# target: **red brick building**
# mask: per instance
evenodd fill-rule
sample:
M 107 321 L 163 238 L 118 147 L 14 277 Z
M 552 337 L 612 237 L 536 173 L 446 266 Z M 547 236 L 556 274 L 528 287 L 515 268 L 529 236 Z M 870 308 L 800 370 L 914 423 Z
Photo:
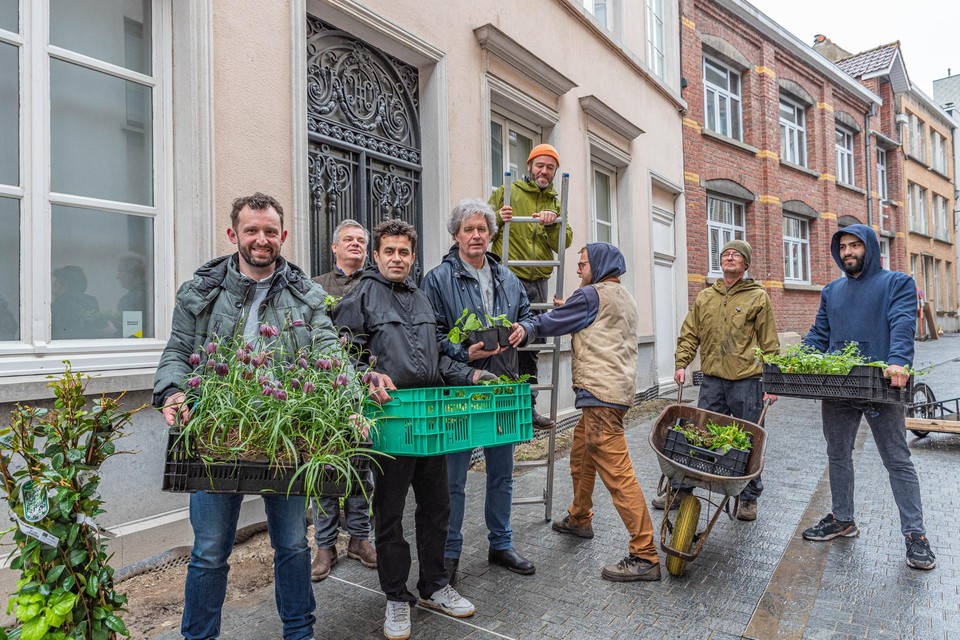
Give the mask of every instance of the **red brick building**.
M 876 226 L 876 203 L 868 196 L 876 181 L 874 124 L 883 100 L 752 6 L 738 0 L 680 0 L 683 96 L 689 106 L 684 119 L 684 162 L 689 301 L 721 275 L 718 251 L 728 239 L 744 238 L 755 248 L 748 276 L 761 281 L 773 300 L 778 331 L 804 334 L 813 323 L 822 287 L 840 273 L 830 254 L 829 240 L 839 227 L 858 222 Z M 901 219 L 890 220 L 886 264 L 902 271 L 906 264 Z

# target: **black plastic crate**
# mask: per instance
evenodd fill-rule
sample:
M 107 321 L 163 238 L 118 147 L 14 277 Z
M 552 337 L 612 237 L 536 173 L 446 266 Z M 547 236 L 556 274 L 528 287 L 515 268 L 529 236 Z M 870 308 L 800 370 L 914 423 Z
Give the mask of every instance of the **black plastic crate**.
M 765 364 L 763 368 L 763 381 L 764 391 L 770 394 L 813 399 L 840 399 L 863 400 L 885 403 L 910 403 L 912 399 L 913 376 L 903 388 L 893 387 L 880 368 L 862 365 L 853 367 L 848 375 L 783 373 L 777 365 Z
M 237 461 L 206 463 L 198 457 L 188 456 L 183 442 L 179 436 L 179 431 L 171 430 L 168 435 L 162 490 L 169 492 L 194 492 L 202 490 L 212 493 L 243 494 L 280 494 L 294 496 L 306 496 L 306 486 L 302 476 L 296 478 L 291 487 L 291 480 L 295 472 L 295 467 L 287 465 L 271 465 L 265 462 Z M 335 477 L 322 478 L 311 494 L 339 497 L 347 495 L 345 482 Z M 350 493 L 359 496 L 362 492 L 361 483 L 353 481 Z M 359 458 L 354 466 L 364 466 L 369 464 L 369 458 Z M 373 491 L 369 485 L 366 492 Z
M 672 460 L 700 472 L 715 475 L 729 477 L 737 477 L 745 475 L 750 453 L 748 450 L 731 449 L 724 454 L 690 444 L 682 433 L 673 429 L 668 429 L 666 435 L 663 453 Z

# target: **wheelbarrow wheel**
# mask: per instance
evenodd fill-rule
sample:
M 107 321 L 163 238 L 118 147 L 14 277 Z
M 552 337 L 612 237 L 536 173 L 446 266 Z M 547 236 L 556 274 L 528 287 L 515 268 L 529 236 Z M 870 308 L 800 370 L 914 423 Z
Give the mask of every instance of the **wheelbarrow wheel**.
M 931 388 L 924 383 L 916 383 L 913 388 L 912 405 L 921 405 L 936 402 L 934 394 Z M 913 406 L 908 409 L 911 418 L 932 419 L 936 417 L 936 409 L 932 406 Z M 923 438 L 929 435 L 929 431 L 910 430 L 918 439 Z
M 699 521 L 701 509 L 700 502 L 696 496 L 690 495 L 682 500 L 679 507 L 676 521 L 671 535 L 670 546 L 679 552 L 688 553 L 693 543 Z M 685 573 L 688 562 L 678 557 L 668 554 L 666 561 L 667 570 L 671 575 L 679 577 Z

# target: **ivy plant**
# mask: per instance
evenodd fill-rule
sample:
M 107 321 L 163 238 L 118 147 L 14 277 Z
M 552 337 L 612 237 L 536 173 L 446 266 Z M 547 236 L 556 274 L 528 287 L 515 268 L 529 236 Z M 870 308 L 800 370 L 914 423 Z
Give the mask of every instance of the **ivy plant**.
M 116 592 L 104 536 L 95 521 L 104 511 L 98 492 L 101 464 L 117 453 L 115 443 L 137 410 L 121 411 L 120 397 L 90 400 L 84 395 L 89 376 L 72 372 L 68 361 L 64 375 L 49 384 L 55 395 L 52 410 L 19 405 L 13 410 L 10 422 L 0 429 L 0 482 L 14 525 L 2 534 L 13 538 L 10 568 L 21 573 L 7 610 L 17 621 L 13 629 L 0 630 L 0 640 L 18 637 L 22 640 L 107 640 L 130 635 L 119 614 L 125 610 L 126 596 Z

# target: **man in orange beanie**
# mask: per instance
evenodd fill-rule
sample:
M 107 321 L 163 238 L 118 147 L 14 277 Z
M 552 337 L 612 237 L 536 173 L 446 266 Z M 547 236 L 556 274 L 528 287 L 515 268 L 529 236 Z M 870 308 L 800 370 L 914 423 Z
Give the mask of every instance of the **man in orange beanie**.
M 502 223 L 510 221 L 514 213 L 519 217 L 537 217 L 540 224 L 517 224 L 510 231 L 509 260 L 552 260 L 559 247 L 561 229 L 557 221 L 561 203 L 553 181 L 560 164 L 559 153 L 550 144 L 539 144 L 532 149 L 527 160 L 527 175 L 511 183 L 510 206 L 504 206 L 504 186 L 498 187 L 488 202 L 497 213 L 498 231 L 493 235 L 492 252 L 503 258 L 502 235 Z M 511 267 L 511 271 L 517 275 L 526 290 L 530 304 L 548 302 L 547 284 L 552 272 L 551 267 Z M 520 351 L 519 356 L 519 373 L 529 375 L 531 384 L 537 384 L 537 351 Z M 556 426 L 551 418 L 539 414 L 534 405 L 534 427 L 540 429 L 549 429 Z M 565 231 L 566 248 L 572 244 L 573 232 L 568 222 Z M 535 406 L 537 392 L 532 392 Z

